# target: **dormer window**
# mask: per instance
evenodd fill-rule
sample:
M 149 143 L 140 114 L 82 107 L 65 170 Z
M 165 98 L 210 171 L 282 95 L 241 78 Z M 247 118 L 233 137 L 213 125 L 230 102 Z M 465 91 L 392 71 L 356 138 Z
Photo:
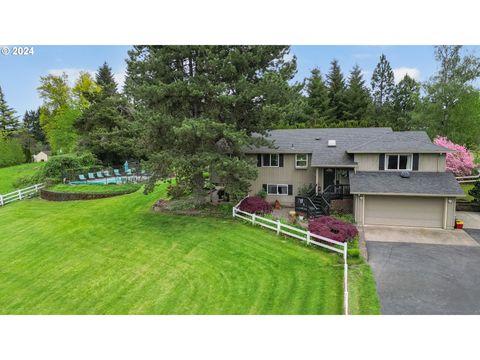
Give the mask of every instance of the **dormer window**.
M 388 170 L 412 170 L 412 162 L 413 154 L 386 154 L 385 159 L 385 169 Z

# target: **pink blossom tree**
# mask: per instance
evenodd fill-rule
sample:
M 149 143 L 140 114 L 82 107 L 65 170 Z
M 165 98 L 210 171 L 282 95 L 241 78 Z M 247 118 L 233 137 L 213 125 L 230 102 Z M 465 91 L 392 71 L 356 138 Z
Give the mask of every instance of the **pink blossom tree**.
M 475 167 L 474 162 L 474 156 L 466 147 L 462 145 L 456 144 L 451 141 L 446 137 L 437 136 L 433 141 L 436 145 L 444 147 L 455 151 L 456 152 L 446 154 L 446 167 L 447 171 L 453 172 L 457 176 L 466 176 L 471 175 L 472 171 Z

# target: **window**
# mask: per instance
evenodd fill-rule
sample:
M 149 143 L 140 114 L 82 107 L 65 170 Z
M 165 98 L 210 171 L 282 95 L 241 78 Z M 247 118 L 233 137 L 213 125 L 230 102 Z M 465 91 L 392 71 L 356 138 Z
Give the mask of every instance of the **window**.
M 267 193 L 270 195 L 288 195 L 288 185 L 284 184 L 268 184 L 267 187 Z
M 306 154 L 296 154 L 295 157 L 295 167 L 298 168 L 307 168 L 308 166 L 308 155 Z
M 278 167 L 279 165 L 279 154 L 263 154 L 262 159 L 262 166 L 265 167 Z
M 387 154 L 385 160 L 386 166 L 385 166 L 387 170 L 412 170 L 412 154 Z

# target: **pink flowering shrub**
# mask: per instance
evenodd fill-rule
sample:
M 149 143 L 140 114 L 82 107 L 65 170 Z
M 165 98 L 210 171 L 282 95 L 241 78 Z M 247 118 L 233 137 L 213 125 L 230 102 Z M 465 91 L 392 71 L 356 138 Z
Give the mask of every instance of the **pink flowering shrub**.
M 324 216 L 319 218 L 314 219 L 309 222 L 308 229 L 311 233 L 335 240 L 341 242 L 345 242 L 350 240 L 354 238 L 358 233 L 357 229 L 354 225 L 342 221 L 330 216 Z
M 446 153 L 446 167 L 447 171 L 453 172 L 457 176 L 466 176 L 471 175 L 472 171 L 474 167 L 474 156 L 466 147 L 452 142 L 446 137 L 437 136 L 434 140 L 434 144 L 456 151 L 455 153 Z
M 258 213 L 263 214 L 272 212 L 272 206 L 267 202 L 265 200 L 258 196 L 254 196 L 252 197 L 248 197 L 246 198 L 240 203 L 239 208 L 241 210 L 250 213 Z

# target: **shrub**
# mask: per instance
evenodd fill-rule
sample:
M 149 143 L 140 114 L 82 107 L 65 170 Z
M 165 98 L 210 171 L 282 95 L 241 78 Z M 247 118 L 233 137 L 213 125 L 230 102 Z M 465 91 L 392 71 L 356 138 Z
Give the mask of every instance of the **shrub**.
M 457 176 L 467 176 L 471 174 L 474 167 L 474 157 L 472 153 L 464 146 L 456 144 L 451 141 L 446 137 L 437 136 L 433 141 L 435 144 L 456 151 L 453 153 L 446 153 L 446 167 L 447 171 L 453 172 Z
M 270 204 L 260 197 L 256 196 L 252 197 L 248 197 L 246 198 L 240 203 L 239 208 L 241 210 L 250 213 L 257 213 L 261 214 L 270 213 L 272 212 L 272 207 Z
M 265 200 L 267 196 L 267 192 L 265 190 L 261 190 L 255 195 Z
M 358 233 L 358 231 L 354 225 L 347 223 L 330 216 L 322 216 L 324 217 L 317 218 L 309 222 L 308 229 L 311 233 L 328 238 L 341 242 L 345 242 L 350 240 L 354 238 Z
M 189 194 L 190 192 L 189 188 L 186 185 L 182 184 L 172 184 L 167 187 L 167 195 L 172 199 L 179 199 Z
M 21 145 L 19 141 L 15 139 L 5 139 L 0 136 L 0 167 L 4 167 L 11 166 L 19 164 L 24 163 L 26 159 L 24 152 Z
M 468 194 L 474 198 L 473 200 L 476 204 L 480 204 L 480 181 L 476 181 L 478 182 L 475 182 L 473 188 L 468 191 Z

